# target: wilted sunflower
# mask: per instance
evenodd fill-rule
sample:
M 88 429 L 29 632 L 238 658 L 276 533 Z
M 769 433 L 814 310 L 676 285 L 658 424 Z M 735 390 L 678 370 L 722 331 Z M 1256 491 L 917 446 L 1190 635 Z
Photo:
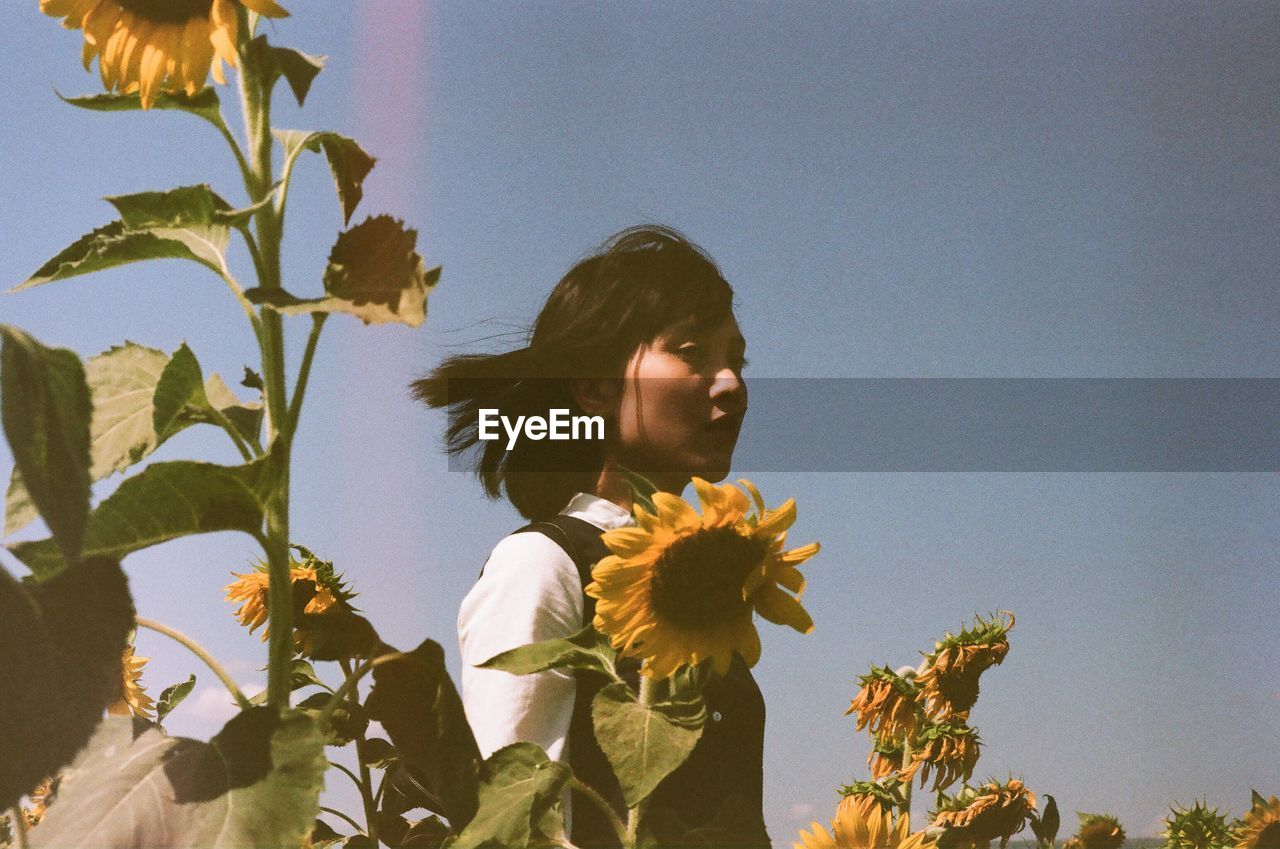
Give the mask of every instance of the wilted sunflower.
M 979 678 L 983 671 L 1002 662 L 1009 649 L 1007 633 L 1014 625 L 1013 613 L 1002 612 L 989 619 L 978 617 L 971 628 L 963 628 L 958 635 L 946 634 L 943 640 L 937 642 L 934 651 L 927 655 L 918 679 L 925 702 L 925 712 L 932 719 L 942 720 L 971 710 L 979 694 Z
M 873 779 L 878 781 L 901 770 L 903 766 L 904 746 L 902 739 L 882 736 L 873 739 L 873 747 L 868 756 L 868 766 Z
M 910 833 L 909 818 L 902 815 L 894 826 L 892 812 L 884 809 L 876 798 L 870 796 L 848 797 L 840 803 L 836 816 L 831 822 L 831 832 L 818 823 L 813 821 L 810 826 L 812 833 L 800 830 L 798 842 L 793 843 L 794 849 L 922 849 L 933 841 L 922 832 Z
M 1252 808 L 1243 817 L 1236 826 L 1236 849 L 1280 849 L 1280 798 L 1272 794 L 1269 800 L 1254 792 Z
M 1216 809 L 1209 809 L 1206 802 L 1197 801 L 1190 809 L 1175 805 L 1171 806 L 1169 816 L 1165 818 L 1164 849 L 1224 849 L 1232 844 L 1232 833 L 1226 817 Z
M 856 730 L 869 729 L 870 734 L 894 737 L 910 736 L 915 733 L 919 725 L 917 703 L 921 688 L 914 681 L 904 677 L 887 667 L 872 667 L 869 674 L 862 676 L 858 679 L 861 688 L 845 714 L 858 713 Z
M 1011 779 L 1003 784 L 993 780 L 975 788 L 966 786 L 954 796 L 941 798 L 933 825 L 947 829 L 945 844 L 954 847 L 983 847 L 996 838 L 1006 841 L 1024 828 L 1027 818 L 1036 808 L 1036 798 L 1019 779 Z
M 40 0 L 41 12 L 63 19 L 63 27 L 84 30 L 82 61 L 87 71 L 97 55 L 104 87 L 109 91 L 140 94 L 142 108 L 149 108 L 160 91 L 194 94 L 204 85 L 211 68 L 215 81 L 225 83 L 222 62 L 235 66 L 238 34 L 237 9 L 239 5 L 269 17 L 285 17 L 289 13 L 273 0 Z
M 919 771 L 922 788 L 926 784 L 931 770 L 937 770 L 932 790 L 937 791 L 950 785 L 959 779 L 967 780 L 971 775 L 979 756 L 980 741 L 976 730 L 958 719 L 927 726 L 915 740 L 910 762 L 901 771 L 902 780 L 910 782 Z
M 750 515 L 747 497 L 732 484 L 714 485 L 696 477 L 692 481 L 702 505 L 702 517 L 686 502 L 673 494 L 658 492 L 651 497 L 657 513 L 636 507 L 637 526 L 608 530 L 601 538 L 612 553 L 595 565 L 586 593 L 598 601 L 593 625 L 623 654 L 644 659 L 643 674 L 666 678 L 682 665 L 710 660 L 715 673 L 723 675 L 729 670 L 735 650 L 750 667 L 760 659 L 760 643 L 752 613 L 807 634 L 814 624 L 798 600 L 806 582 L 796 567 L 819 551 L 817 542 L 784 552 L 786 533 L 796 518 L 795 502 L 791 499 L 775 510 L 766 510 L 758 490 L 744 479 L 757 510 Z
M 1078 813 L 1080 824 L 1077 836 L 1083 849 L 1118 849 L 1124 844 L 1126 837 L 1124 829 L 1115 817 L 1107 814 Z
M 114 715 L 131 715 L 142 718 L 150 719 L 154 718 L 154 700 L 145 693 L 145 689 L 140 682 L 142 671 L 149 658 L 135 655 L 134 645 L 128 645 L 124 651 L 122 657 L 122 689 L 120 697 L 107 708 L 108 713 Z

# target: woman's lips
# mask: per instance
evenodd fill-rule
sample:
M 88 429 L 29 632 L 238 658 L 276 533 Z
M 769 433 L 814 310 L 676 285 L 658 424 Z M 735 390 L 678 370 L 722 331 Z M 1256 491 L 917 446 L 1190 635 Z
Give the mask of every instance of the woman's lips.
M 718 441 L 727 442 L 736 441 L 741 423 L 741 417 L 733 416 L 713 421 L 706 426 L 707 432 Z

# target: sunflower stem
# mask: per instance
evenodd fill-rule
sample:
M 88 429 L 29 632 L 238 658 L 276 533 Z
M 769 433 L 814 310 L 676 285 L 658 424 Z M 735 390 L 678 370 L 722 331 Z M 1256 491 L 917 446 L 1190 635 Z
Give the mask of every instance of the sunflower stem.
M 177 630 L 153 620 L 142 617 L 135 617 L 137 626 L 152 630 L 169 637 L 190 650 L 206 664 L 226 687 L 242 710 L 248 710 L 252 705 L 225 669 L 206 649 L 193 639 Z
M 570 779 L 569 786 L 580 793 L 594 804 L 597 809 L 604 815 L 614 830 L 620 842 L 626 847 L 631 839 L 627 824 L 624 824 L 611 804 L 595 790 L 574 777 Z
M 914 774 L 911 779 L 906 782 L 903 795 L 904 800 L 902 805 L 901 814 L 909 819 L 911 810 Z M 911 738 L 910 734 L 903 734 L 903 749 L 902 762 L 904 770 L 909 766 L 912 755 L 912 751 Z
M 360 793 L 366 817 L 366 834 L 377 846 L 378 834 L 377 809 L 371 793 L 372 787 L 371 772 L 364 759 L 365 736 L 362 730 L 355 737 L 356 750 L 360 780 Z M 349 691 L 354 688 L 361 677 L 375 666 L 376 658 L 362 664 L 353 671 L 349 660 L 343 659 L 338 662 L 346 678 L 319 716 L 326 721 L 335 708 L 340 698 L 344 698 Z
M 625 845 L 630 849 L 635 849 L 638 845 L 639 828 L 647 808 L 648 798 L 639 801 L 636 806 L 629 809 Z M 658 699 L 658 691 L 652 676 L 643 674 L 642 669 L 638 697 L 640 704 L 647 706 L 653 705 Z
M 269 618 L 272 624 L 269 640 L 268 703 L 275 707 L 287 706 L 290 698 L 289 670 L 293 656 L 292 593 L 289 571 L 289 490 L 291 443 L 288 427 L 288 400 L 285 385 L 285 359 L 283 325 L 280 314 L 264 306 L 260 312 L 261 330 L 259 336 L 268 420 L 268 451 L 276 458 L 279 478 L 265 509 L 266 549 L 269 577 Z M 272 138 L 270 130 L 270 88 L 247 48 L 256 19 L 245 7 L 237 5 L 240 40 L 238 55 L 240 68 L 238 76 L 250 161 L 250 199 L 255 205 L 268 196 L 272 183 Z M 254 216 L 260 262 L 258 266 L 259 284 L 264 290 L 281 288 L 280 255 L 281 230 L 272 204 L 264 204 Z

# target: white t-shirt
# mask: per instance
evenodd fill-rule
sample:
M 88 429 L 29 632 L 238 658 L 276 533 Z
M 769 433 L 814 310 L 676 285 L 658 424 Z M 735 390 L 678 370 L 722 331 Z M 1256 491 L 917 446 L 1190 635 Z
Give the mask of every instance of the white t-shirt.
M 576 693 L 575 678 L 570 670 L 553 670 L 527 675 L 515 675 L 504 671 L 474 668 L 478 664 L 502 652 L 532 642 L 569 636 L 584 628 L 583 585 L 573 559 L 554 541 L 541 533 L 510 534 L 497 544 L 484 566 L 482 575 L 463 601 L 458 616 L 458 635 L 463 665 L 461 680 L 465 713 L 483 758 L 512 742 L 527 741 L 541 746 L 551 758 L 568 763 L 567 739 Z M 633 524 L 630 512 L 606 499 L 579 492 L 560 513 L 608 530 Z

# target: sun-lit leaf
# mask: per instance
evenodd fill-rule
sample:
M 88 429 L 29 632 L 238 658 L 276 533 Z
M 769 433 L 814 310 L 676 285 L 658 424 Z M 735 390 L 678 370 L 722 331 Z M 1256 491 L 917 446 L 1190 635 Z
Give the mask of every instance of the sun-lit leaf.
M 390 216 L 379 216 L 367 220 L 340 235 L 332 250 L 324 277 L 325 297 L 302 300 L 280 289 L 252 289 L 245 294 L 252 302 L 264 304 L 286 315 L 320 312 L 341 312 L 356 316 L 367 324 L 395 322 L 417 327 L 426 319 L 428 294 L 438 281 L 441 268 L 426 270 L 423 259 L 415 250 L 416 232 Z
M 191 96 L 179 93 L 157 93 L 151 105 L 152 109 L 182 110 L 198 116 L 218 127 L 225 127 L 221 116 L 219 99 L 215 89 L 207 87 Z M 142 111 L 139 93 L 129 94 L 101 94 L 68 98 L 58 95 L 65 103 L 93 111 Z
M 634 806 L 651 794 L 658 783 L 677 768 L 688 758 L 701 735 L 703 722 L 701 702 L 662 702 L 652 705 L 641 704 L 625 683 L 616 682 L 601 689 L 592 701 L 592 714 L 596 737 L 614 769 L 628 806 Z
M 208 744 L 190 738 L 168 737 L 154 725 L 124 717 L 109 717 L 62 778 L 56 805 L 50 807 L 43 823 L 31 833 L 31 847 L 92 846 L 104 849 L 145 846 L 196 846 L 218 849 L 253 846 L 296 849 L 311 832 L 319 809 L 319 795 L 327 765 L 320 733 L 311 719 L 292 710 L 280 716 L 274 708 L 260 707 L 238 713 Z
M 156 704 L 157 722 L 161 722 L 173 710 L 191 693 L 196 683 L 196 676 L 192 673 L 187 680 L 167 687 L 162 691 Z
M 92 398 L 93 409 L 90 429 L 91 479 L 95 481 L 128 468 L 150 455 L 162 442 L 187 425 L 199 422 L 214 422 L 208 409 L 190 409 L 163 434 L 156 433 L 154 397 L 161 378 L 170 364 L 170 356 L 162 351 L 127 342 L 88 360 L 85 364 L 85 374 Z M 204 381 L 204 393 L 209 405 L 221 412 L 245 439 L 256 442 L 260 429 L 263 413 L 261 403 L 240 401 L 226 386 L 219 375 L 214 374 Z M 6 495 L 5 534 L 12 533 L 36 518 L 38 514 L 15 468 Z
M 316 819 L 311 832 L 308 845 L 314 849 L 323 849 L 343 840 L 344 836 L 336 831 L 323 820 Z
M 327 57 L 309 55 L 291 48 L 270 45 L 266 36 L 258 36 L 250 42 L 248 49 L 259 74 L 264 78 L 266 87 L 270 88 L 281 75 L 286 79 L 299 105 L 302 106 L 313 80 L 322 70 Z
M 486 845 L 509 846 L 524 846 L 528 844 L 533 827 L 541 825 L 558 800 L 563 789 L 572 776 L 568 767 L 557 761 L 551 761 L 540 747 L 532 743 L 520 742 L 501 748 L 482 764 L 479 794 L 479 809 L 452 845 L 452 849 L 474 849 Z
M 0 808 L 7 808 L 43 778 L 66 765 L 89 738 L 107 706 L 119 698 L 122 684 L 121 659 L 134 623 L 134 610 L 125 577 L 117 562 L 106 558 L 86 558 L 51 580 L 21 585 L 0 568 L 0 699 L 0 741 L 20 741 L 17 746 L 6 745 L 0 761 Z
M 166 365 L 156 386 L 153 401 L 153 429 L 158 438 L 164 439 L 191 423 L 191 419 L 187 412 L 188 408 L 208 409 L 210 404 L 204 390 L 204 378 L 198 362 L 185 342 L 178 349 Z
M 349 223 L 352 214 L 363 196 L 363 182 L 377 160 L 364 151 L 356 141 L 336 133 L 323 131 L 274 130 L 274 134 L 284 147 L 286 159 L 295 157 L 304 149 L 314 152 L 323 152 L 328 162 L 343 211 L 344 224 Z
M 607 638 L 589 626 L 570 637 L 553 639 L 524 645 L 499 654 L 479 664 L 479 668 L 504 670 L 519 675 L 534 673 L 557 668 L 592 670 L 617 680 L 614 663 L 617 655 Z
M 71 350 L 47 348 L 19 329 L 0 324 L 0 418 L 24 486 L 48 526 L 58 549 L 70 560 L 78 556 L 85 538 L 90 502 L 89 435 L 92 406 L 83 368 L 78 357 Z
M 124 482 L 90 514 L 83 550 L 86 555 L 107 555 L 121 559 L 133 551 L 191 534 L 236 530 L 259 536 L 266 504 L 279 478 L 275 465 L 268 457 L 243 466 L 225 466 L 189 461 L 155 463 Z M 49 539 L 8 545 L 9 550 L 39 576 L 53 575 L 66 565 L 56 546 Z
M 39 516 L 39 512 L 22 482 L 20 473 L 16 466 L 12 469 L 5 497 L 5 510 L 4 535 L 9 535 L 24 527 Z
M 461 701 L 445 667 L 443 649 L 432 640 L 426 640 L 413 651 L 379 663 L 373 670 L 374 684 L 365 704 L 371 718 L 381 723 L 417 785 L 431 801 L 430 809 L 447 817 L 452 823 L 459 824 L 470 820 L 477 807 L 477 778 L 481 757 L 463 710 Z
M 118 220 L 97 229 L 79 239 L 54 257 L 25 281 L 8 291 L 17 292 L 50 282 L 108 269 L 142 260 L 171 258 L 186 259 L 204 263 L 225 248 L 227 240 L 224 227 L 220 235 L 209 232 L 185 231 L 191 245 L 179 238 L 162 237 L 155 232 L 144 230 L 130 231 Z M 199 253 L 192 250 L 191 243 L 199 247 Z M 178 234 L 184 231 L 168 230 L 169 234 Z

